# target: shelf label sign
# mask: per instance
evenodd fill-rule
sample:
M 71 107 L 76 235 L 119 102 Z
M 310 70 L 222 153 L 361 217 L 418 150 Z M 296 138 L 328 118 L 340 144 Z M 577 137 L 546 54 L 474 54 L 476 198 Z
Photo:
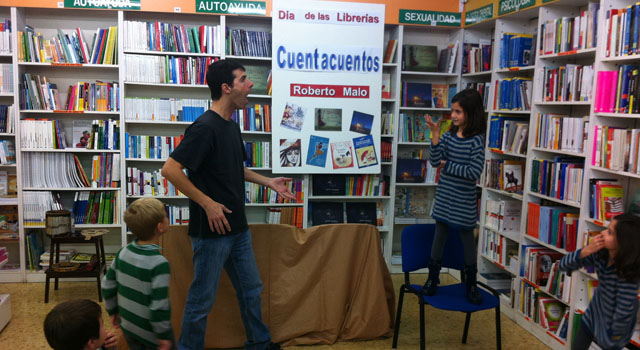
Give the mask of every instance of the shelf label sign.
M 141 6 L 140 0 L 64 0 L 64 8 L 82 8 L 105 9 L 130 10 L 140 10 Z
M 465 13 L 465 26 L 475 24 L 493 18 L 494 10 L 493 2 L 489 5 L 472 10 Z
M 461 27 L 461 13 L 453 12 L 447 12 L 427 11 L 417 10 L 399 9 L 399 24 L 416 24 L 434 26 L 440 26 Z
M 225 14 L 248 15 L 257 15 L 266 16 L 266 1 L 248 1 L 226 0 L 196 0 L 196 13 L 203 13 Z
M 533 6 L 535 4 L 535 0 L 500 0 L 499 3 L 498 15 L 500 16 L 523 9 Z

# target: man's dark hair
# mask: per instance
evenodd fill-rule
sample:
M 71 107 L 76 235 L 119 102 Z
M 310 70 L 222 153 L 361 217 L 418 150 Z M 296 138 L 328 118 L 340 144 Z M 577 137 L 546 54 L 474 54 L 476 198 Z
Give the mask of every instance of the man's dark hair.
M 235 77 L 233 72 L 237 69 L 245 70 L 244 66 L 237 62 L 232 60 L 228 60 L 219 60 L 210 64 L 208 67 L 206 75 L 206 82 L 210 89 L 212 100 L 216 101 L 220 99 L 222 95 L 221 85 L 226 83 L 232 88 Z
M 44 321 L 44 328 L 45 336 L 49 345 L 55 350 L 82 350 L 91 339 L 96 339 L 100 337 L 100 319 L 102 315 L 101 307 L 95 302 L 87 299 L 75 299 L 58 304 L 48 313 Z

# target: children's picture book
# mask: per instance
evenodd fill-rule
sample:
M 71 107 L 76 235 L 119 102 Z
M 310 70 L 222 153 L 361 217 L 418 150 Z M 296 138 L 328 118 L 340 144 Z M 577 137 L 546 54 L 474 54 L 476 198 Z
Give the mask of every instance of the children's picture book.
M 71 143 L 72 147 L 79 148 L 87 148 L 88 146 L 92 128 L 92 120 L 73 120 L 73 139 Z
M 285 167 L 301 167 L 301 139 L 280 139 L 280 166 Z
M 524 165 L 522 161 L 509 160 L 505 160 L 504 163 L 503 177 L 504 191 L 511 192 L 522 193 L 523 189 L 523 169 Z
M 433 103 L 432 96 L 432 85 L 428 83 L 408 82 L 404 82 L 403 87 L 403 98 L 402 105 L 405 107 L 424 107 L 431 108 Z
M 399 183 L 420 183 L 425 182 L 426 166 L 427 160 L 421 159 L 398 159 L 397 164 L 397 168 L 396 181 Z
M 343 203 L 339 202 L 314 202 L 310 203 L 312 218 L 312 224 L 315 225 L 344 223 L 344 210 Z
M 357 157 L 358 167 L 361 168 L 377 165 L 378 163 L 374 145 L 373 139 L 371 135 L 361 136 L 363 137 L 354 138 L 353 141 L 355 150 Z
M 403 45 L 403 70 L 410 71 L 437 72 L 438 54 L 438 50 L 436 46 L 414 45 Z
M 624 213 L 623 193 L 623 189 L 621 185 L 602 185 L 600 189 L 603 204 L 602 207 L 604 210 L 604 217 L 608 220 L 610 220 L 616 216 Z
M 314 127 L 316 131 L 342 131 L 342 109 L 326 108 L 315 108 L 315 123 Z
M 384 99 L 390 99 L 391 97 L 391 75 L 388 73 L 382 73 L 382 96 L 380 96 Z
M 335 169 L 348 168 L 353 167 L 353 151 L 351 141 L 342 141 L 338 142 L 334 142 L 330 144 L 332 153 L 333 167 Z
M 376 203 L 372 202 L 346 202 L 346 219 L 347 223 L 358 223 L 374 225 L 375 226 L 377 221 L 376 210 Z
M 309 144 L 307 154 L 306 164 L 321 167 L 325 167 L 329 144 L 329 138 L 322 137 L 314 135 L 310 135 Z
M 297 131 L 301 131 L 303 126 L 304 121 L 306 112 L 306 108 L 290 103 L 286 103 L 281 122 L 281 126 L 290 129 Z
M 543 318 L 543 326 L 546 322 L 546 328 L 553 332 L 556 331 L 561 321 L 564 314 L 564 310 L 565 306 L 560 302 L 552 298 L 548 297 L 539 297 L 541 315 Z
M 448 98 L 448 85 L 444 84 L 432 84 L 432 107 L 437 108 L 447 108 L 449 99 Z
M 357 111 L 354 111 L 352 117 L 350 131 L 368 135 L 371 133 L 371 130 L 374 116 L 373 115 Z

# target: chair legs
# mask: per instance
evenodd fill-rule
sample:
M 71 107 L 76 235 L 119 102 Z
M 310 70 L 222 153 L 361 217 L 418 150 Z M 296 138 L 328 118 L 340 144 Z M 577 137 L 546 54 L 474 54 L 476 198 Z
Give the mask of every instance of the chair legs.
M 404 294 L 404 290 L 405 286 L 403 284 L 400 288 L 400 290 L 397 309 L 396 315 L 396 319 L 394 333 L 393 341 L 392 345 L 392 349 L 396 349 L 398 340 L 400 323 Z
M 464 329 L 463 333 L 462 344 L 466 344 L 467 337 L 468 335 L 468 331 L 470 323 L 471 313 L 467 311 L 466 315 Z

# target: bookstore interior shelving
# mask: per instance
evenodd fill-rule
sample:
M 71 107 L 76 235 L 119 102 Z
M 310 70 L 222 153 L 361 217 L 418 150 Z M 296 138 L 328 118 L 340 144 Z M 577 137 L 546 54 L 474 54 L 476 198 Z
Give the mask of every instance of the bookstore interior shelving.
M 252 196 L 246 212 L 250 223 L 285 222 L 304 227 L 313 226 L 312 208 L 319 203 L 375 203 L 383 253 L 391 272 L 401 272 L 400 234 L 405 225 L 433 222 L 429 215 L 435 192 L 437 171 L 426 164 L 429 148 L 429 132 L 419 127 L 425 113 L 442 118 L 449 110 L 448 99 L 465 87 L 477 89 L 485 98 L 487 117 L 485 169 L 479 182 L 478 263 L 482 281 L 493 282 L 502 292 L 502 311 L 553 349 L 569 349 L 574 326 L 588 305 L 590 292 L 597 284 L 597 275 L 587 270 L 566 275 L 555 272 L 553 261 L 584 245 L 589 236 L 607 226 L 609 218 L 596 194 L 602 187 L 626 207 L 636 200 L 640 182 L 637 152 L 640 111 L 627 100 L 630 81 L 637 85 L 639 53 L 625 26 L 638 5 L 629 0 L 559 0 L 461 28 L 386 24 L 383 48 L 395 40 L 396 52 L 383 66 L 383 82 L 390 87 L 380 103 L 383 117 L 381 139 L 390 152 L 381 161 L 381 173 L 367 180 L 385 184 L 386 191 L 364 195 L 323 195 L 313 189 L 314 175 L 293 175 L 298 199 L 292 203 L 278 203 L 262 195 L 261 189 L 247 187 Z M 235 114 L 251 153 L 251 169 L 271 177 L 271 152 L 269 75 L 271 18 L 267 17 L 0 7 L 0 19 L 11 20 L 11 51 L 0 48 L 0 64 L 3 77 L 0 92 L 0 197 L 0 210 L 10 225 L 0 224 L 0 245 L 10 258 L 0 261 L 0 282 L 44 281 L 36 248 L 46 247 L 43 211 L 62 207 L 86 213 L 76 218 L 76 228 L 107 228 L 106 253 L 114 253 L 130 240 L 120 213 L 134 198 L 153 194 L 168 206 L 174 225 L 188 221 L 188 201 L 160 176 L 161 166 L 192 120 L 209 107 L 210 96 L 200 69 L 213 59 L 236 58 L 246 65 L 249 76 L 256 84 L 246 109 Z M 45 43 L 79 31 L 86 46 L 86 58 L 44 49 L 34 59 L 16 50 L 26 37 Z M 428 46 L 447 62 L 434 73 L 411 68 L 402 51 Z M 407 90 L 428 87 L 436 99 L 425 106 L 407 100 Z M 406 165 L 417 162 L 424 164 L 426 176 L 418 182 L 402 180 Z M 186 40 L 146 43 L 148 31 L 182 34 Z M 552 324 L 540 315 L 539 308 L 548 306 L 561 310 L 561 318 Z M 95 99 L 95 106 L 81 112 L 67 102 L 81 97 Z M 38 107 L 29 97 L 39 87 L 53 96 Z M 261 49 L 245 50 L 240 43 L 245 36 L 268 44 Z M 92 149 L 76 149 L 85 129 L 99 137 L 89 138 Z M 539 274 L 541 256 L 550 264 L 551 276 Z M 194 68 L 195 74 L 174 74 L 177 67 Z M 544 217 L 556 219 L 543 230 L 540 224 Z M 94 214 L 87 210 L 88 204 L 102 203 Z M 94 53 L 95 42 L 105 42 L 102 51 Z M 357 175 L 346 175 L 345 181 L 357 182 Z M 632 341 L 640 343 L 639 330 Z

